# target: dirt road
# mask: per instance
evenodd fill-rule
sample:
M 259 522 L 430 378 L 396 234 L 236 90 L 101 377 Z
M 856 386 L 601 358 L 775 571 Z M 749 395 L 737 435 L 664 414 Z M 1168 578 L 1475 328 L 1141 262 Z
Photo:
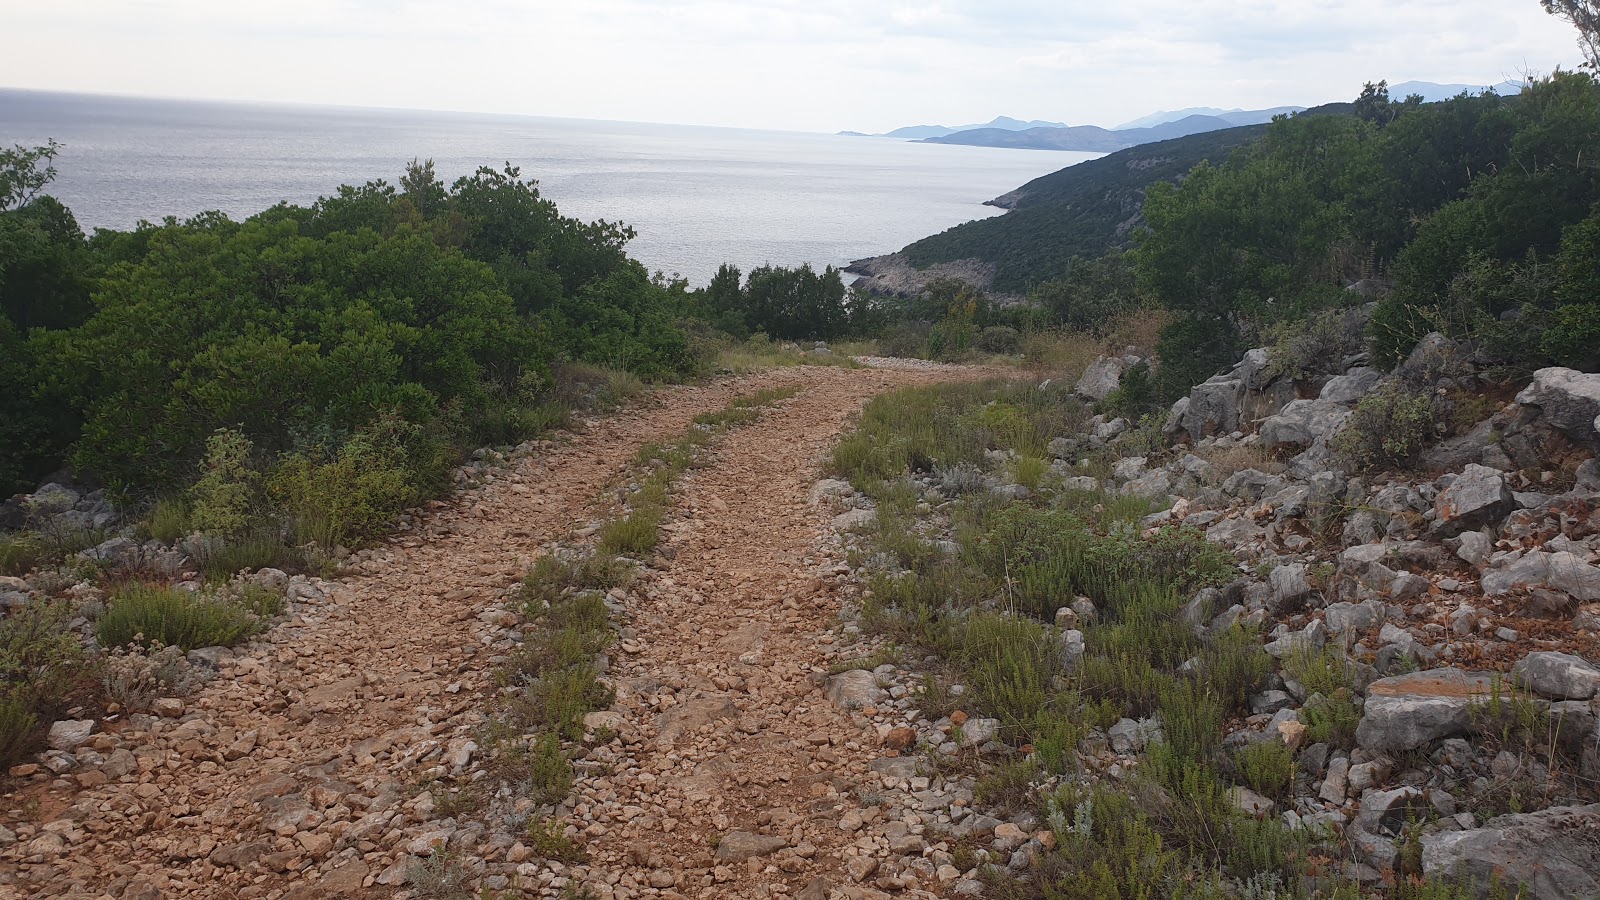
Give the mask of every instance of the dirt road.
M 826 896 L 864 877 L 861 841 L 884 840 L 884 824 L 858 802 L 868 761 L 880 754 L 875 734 L 825 700 L 813 674 L 821 658 L 817 636 L 838 612 L 825 561 L 815 555 L 827 517 L 806 502 L 826 449 L 869 397 L 900 385 L 965 376 L 957 370 L 786 369 L 697 387 L 670 389 L 540 451 L 432 513 L 425 524 L 364 555 L 350 575 L 301 590 L 291 621 L 219 665 L 219 678 L 161 714 L 102 724 L 59 776 L 22 785 L 0 809 L 0 897 L 388 897 L 400 895 L 419 855 L 447 846 L 433 860 L 509 896 L 557 896 L 574 873 L 602 896 Z M 494 828 L 448 817 L 418 785 L 415 773 L 426 765 L 473 770 L 473 732 L 482 722 L 510 590 L 547 543 L 591 522 L 599 495 L 643 443 L 670 437 L 739 394 L 791 382 L 803 389 L 779 409 L 732 433 L 674 497 L 689 516 L 670 525 L 663 558 L 634 592 L 632 624 L 611 671 L 619 688 L 616 766 L 580 779 L 570 818 L 586 832 L 592 862 L 580 873 L 541 862 Z

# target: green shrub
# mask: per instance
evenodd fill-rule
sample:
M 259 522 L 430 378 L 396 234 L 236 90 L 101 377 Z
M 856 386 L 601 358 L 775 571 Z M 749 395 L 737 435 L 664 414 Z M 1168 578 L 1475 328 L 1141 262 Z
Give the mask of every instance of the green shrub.
M 181 540 L 189 534 L 190 511 L 187 503 L 181 497 L 165 496 L 158 499 L 153 507 L 146 523 L 146 529 L 151 537 L 165 543 L 174 543 Z
M 50 711 L 67 697 L 85 675 L 86 654 L 80 639 L 67 627 L 73 615 L 66 603 L 42 600 L 31 600 L 0 621 L 0 687 L 8 688 L 11 697 L 33 708 Z
M 418 437 L 417 429 L 396 417 L 383 417 L 330 452 L 299 452 L 284 457 L 270 477 L 270 494 L 289 513 L 298 542 L 314 543 L 325 549 L 368 541 L 385 531 L 397 513 L 421 498 L 407 444 Z
M 1403 470 L 1411 468 L 1420 454 L 1440 439 L 1443 428 L 1435 409 L 1435 398 L 1430 394 L 1412 393 L 1394 385 L 1365 396 L 1331 443 L 1353 468 L 1366 471 Z
M 1313 649 L 1307 646 L 1298 647 L 1283 660 L 1284 671 L 1295 681 L 1302 685 L 1307 695 L 1319 693 L 1330 697 L 1340 691 L 1353 692 L 1356 686 L 1356 675 L 1355 664 L 1340 647 L 1331 644 L 1319 649 Z
M 597 679 L 597 672 L 587 657 L 563 667 L 547 670 L 524 687 L 514 704 L 514 713 L 520 723 L 527 727 L 550 730 L 554 734 L 576 741 L 582 737 L 582 719 L 586 714 L 608 707 L 613 698 L 611 691 Z
M 525 829 L 526 844 L 536 857 L 569 865 L 578 865 L 588 861 L 589 855 L 582 845 L 568 837 L 560 824 L 550 819 L 530 818 Z
M 603 553 L 636 557 L 646 556 L 653 552 L 659 543 L 659 529 L 664 513 L 661 508 L 651 505 L 647 505 L 635 509 L 624 517 L 607 521 L 600 529 L 597 547 Z
M 1298 381 L 1311 381 L 1343 374 L 1345 360 L 1364 349 L 1366 340 L 1361 315 L 1353 310 L 1336 308 L 1316 312 L 1302 319 L 1293 319 L 1278 323 L 1266 329 L 1269 373 Z
M 988 353 L 1001 354 L 1014 354 L 1019 351 L 1021 344 L 1021 334 L 1017 329 L 1007 326 L 990 326 L 982 329 L 978 339 L 978 347 Z
M 539 805 L 557 805 L 564 801 L 571 792 L 574 782 L 574 774 L 571 762 L 562 750 L 559 735 L 548 733 L 539 736 L 530 747 L 528 785 L 530 797 Z
M 33 710 L 33 704 L 0 685 L 0 767 L 8 767 L 18 760 L 31 747 L 39 722 Z
M 1307 727 L 1307 738 L 1315 743 L 1328 743 L 1338 747 L 1354 747 L 1355 735 L 1361 714 L 1348 690 L 1340 689 L 1329 695 L 1311 695 L 1302 711 L 1302 718 Z
M 261 630 L 258 618 L 237 603 L 176 589 L 132 584 L 115 592 L 108 598 L 108 607 L 97 623 L 97 634 L 101 647 L 123 647 L 136 643 L 146 647 L 153 642 L 176 646 L 186 651 L 207 646 L 234 646 Z
M 1036 456 L 1020 456 L 1013 464 L 1014 476 L 1017 483 L 1032 490 L 1037 490 L 1044 476 L 1048 472 L 1049 466 L 1048 461 Z
M 633 571 L 613 555 L 593 553 L 574 558 L 563 558 L 553 555 L 540 557 L 523 581 L 521 593 L 525 606 L 525 614 L 531 620 L 560 601 L 564 593 L 574 590 L 591 590 L 604 591 L 628 583 Z
M 935 324 L 929 332 L 927 347 L 928 353 L 933 359 L 954 360 L 973 349 L 979 337 L 979 329 L 970 321 L 954 317 L 949 317 Z
M 225 583 L 238 573 L 268 568 L 295 570 L 302 568 L 306 561 L 304 553 L 286 545 L 276 530 L 263 527 L 229 539 L 210 537 L 201 542 L 195 555 L 208 582 Z
M 248 437 L 238 431 L 219 428 L 207 441 L 201 476 L 191 489 L 192 507 L 190 518 L 195 528 L 204 533 L 225 537 L 239 535 L 250 525 L 259 506 L 261 476 L 253 463 L 254 446 Z
M 1241 782 L 1254 791 L 1266 797 L 1277 800 L 1285 799 L 1292 785 L 1295 769 L 1294 753 L 1287 746 L 1275 738 L 1249 744 L 1233 753 L 1233 761 Z
M 37 536 L 27 531 L 0 535 L 0 575 L 9 576 L 19 576 L 24 575 L 36 568 L 44 558 L 44 552 Z

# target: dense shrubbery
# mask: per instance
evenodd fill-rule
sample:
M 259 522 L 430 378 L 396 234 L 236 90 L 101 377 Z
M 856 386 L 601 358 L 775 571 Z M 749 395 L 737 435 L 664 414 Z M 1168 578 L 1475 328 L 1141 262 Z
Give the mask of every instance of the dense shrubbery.
M 1379 304 L 1370 335 L 1378 360 L 1392 363 L 1431 330 L 1476 340 L 1508 366 L 1527 370 L 1552 363 L 1592 369 L 1600 323 L 1594 272 L 1600 255 L 1599 180 L 1585 159 L 1600 143 L 1600 90 L 1590 74 L 1558 72 L 1508 99 L 1489 93 L 1430 104 L 1391 101 L 1382 85 L 1370 87 L 1356 103 L 1353 116 L 1304 116 L 1274 122 L 1261 140 L 1221 164 L 1197 166 L 1181 186 L 1154 185 L 1144 209 L 1149 225 L 1134 255 L 1142 286 L 1164 305 L 1180 314 L 1161 341 L 1162 385 L 1170 397 L 1234 361 L 1245 345 L 1281 325 L 1366 300 L 1344 286 L 1363 278 L 1389 278 L 1394 288 Z M 1302 331 L 1295 342 L 1314 343 L 1318 335 Z M 1314 367 L 1313 354 L 1296 354 Z
M 17 491 L 66 462 L 132 497 L 161 498 L 151 529 L 171 541 L 197 530 L 211 538 L 199 552 L 222 565 L 281 562 L 283 541 L 330 548 L 370 540 L 401 510 L 445 487 L 450 466 L 472 446 L 513 444 L 565 423 L 572 409 L 610 406 L 639 391 L 642 380 L 680 380 L 707 370 L 733 342 L 756 331 L 787 338 L 832 338 L 871 321 L 872 309 L 846 293 L 838 271 L 763 267 L 741 287 L 737 270 L 727 270 L 705 291 L 649 274 L 624 251 L 632 232 L 621 224 L 567 219 L 513 168 L 481 170 L 446 187 L 427 163 L 412 162 L 395 186 L 382 181 L 345 187 L 307 207 L 279 205 L 239 223 L 214 213 L 85 238 L 69 211 L 41 192 L 52 176 L 52 146 L 4 151 L 0 161 L 0 463 L 0 488 Z M 25 566 L 33 545 L 7 543 L 5 568 Z

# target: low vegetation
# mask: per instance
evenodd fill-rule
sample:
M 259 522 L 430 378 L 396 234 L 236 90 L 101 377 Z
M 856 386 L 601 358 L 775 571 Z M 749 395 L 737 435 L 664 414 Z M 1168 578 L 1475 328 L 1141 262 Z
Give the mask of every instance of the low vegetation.
M 1229 796 L 1234 786 L 1285 801 L 1299 772 L 1295 746 L 1271 734 L 1237 747 L 1223 742 L 1240 725 L 1274 667 L 1252 626 L 1197 630 L 1190 598 L 1239 575 L 1233 556 L 1179 527 L 1145 528 L 1140 521 L 1150 508 L 1136 498 L 1070 490 L 1065 481 L 1104 461 L 1038 470 L 1026 464 L 1052 439 L 1076 431 L 1089 410 L 1034 383 L 991 382 L 902 390 L 869 403 L 858 430 L 838 444 L 832 469 L 876 502 L 877 523 L 868 534 L 873 573 L 861 620 L 909 659 L 935 658 L 939 664 L 923 678 L 922 713 L 936 718 L 956 710 L 999 720 L 999 737 L 1015 751 L 988 766 L 974 789 L 979 804 L 1009 812 L 1031 808 L 1058 840 L 1020 881 L 996 868 L 986 875 L 989 895 L 1030 900 L 1120 897 L 1371 897 L 1372 889 L 1344 882 L 1328 861 L 1340 855 L 1334 836 L 1248 815 Z M 1312 697 L 1304 712 L 1310 740 L 1353 747 L 1355 669 L 1338 646 L 1286 659 L 1283 677 L 1296 679 Z M 1086 737 L 1132 719 L 1148 742 L 1140 765 L 1117 781 L 1086 767 L 1079 750 Z M 1428 885 L 1411 878 L 1381 890 L 1391 898 L 1471 897 L 1470 888 Z M 1020 483 L 1034 481 L 1024 499 L 1001 499 L 992 485 Z M 1510 705 L 1483 719 L 1520 735 Z M 966 687 L 958 700 L 946 688 L 947 681 Z

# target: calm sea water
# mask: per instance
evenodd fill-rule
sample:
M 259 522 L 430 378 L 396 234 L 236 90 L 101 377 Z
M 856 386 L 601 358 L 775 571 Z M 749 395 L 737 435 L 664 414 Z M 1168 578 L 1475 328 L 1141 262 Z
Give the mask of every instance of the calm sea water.
M 704 283 L 724 260 L 748 268 L 765 263 L 835 265 L 891 251 L 959 223 L 999 212 L 980 204 L 1033 178 L 1099 155 L 931 145 L 829 135 L 513 116 L 322 107 L 224 104 L 0 90 L 0 144 L 36 144 L 52 137 L 66 145 L 51 192 L 72 207 L 82 227 L 130 228 L 140 220 L 219 209 L 238 219 L 284 200 L 304 205 L 344 184 L 383 178 L 393 183 L 409 159 L 431 157 L 447 182 L 482 165 L 517 164 L 567 216 L 626 222 L 639 233 L 630 249 L 646 266 Z

